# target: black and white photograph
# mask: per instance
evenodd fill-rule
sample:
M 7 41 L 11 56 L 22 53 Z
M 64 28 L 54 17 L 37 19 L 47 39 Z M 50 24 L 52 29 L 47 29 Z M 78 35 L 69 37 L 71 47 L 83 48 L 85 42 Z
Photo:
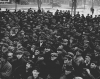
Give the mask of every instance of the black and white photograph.
M 100 79 L 100 0 L 0 0 L 0 79 Z

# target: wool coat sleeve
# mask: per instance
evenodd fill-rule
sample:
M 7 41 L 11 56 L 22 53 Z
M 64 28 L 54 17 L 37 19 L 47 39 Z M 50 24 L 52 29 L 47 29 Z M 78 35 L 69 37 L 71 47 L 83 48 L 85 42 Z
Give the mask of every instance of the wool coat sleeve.
M 11 77 L 12 69 L 12 65 L 8 62 L 6 62 L 2 69 L 1 76 L 2 79 L 9 79 L 10 75 Z

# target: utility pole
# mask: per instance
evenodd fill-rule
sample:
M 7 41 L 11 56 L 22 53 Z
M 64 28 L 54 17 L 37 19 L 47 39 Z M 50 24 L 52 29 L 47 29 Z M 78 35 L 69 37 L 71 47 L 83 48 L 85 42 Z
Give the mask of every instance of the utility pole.
M 53 9 L 53 0 L 51 0 L 52 2 L 51 1 L 52 7 Z
M 92 7 L 94 7 L 94 0 L 92 0 Z
M 76 15 L 76 11 L 77 5 L 77 0 L 74 0 L 74 15 Z
M 41 8 L 41 0 L 37 0 L 38 8 L 39 11 Z
M 15 0 L 15 11 L 17 11 L 17 2 L 18 4 L 17 0 Z
M 85 10 L 86 1 L 87 0 L 84 0 L 84 8 Z
M 74 0 L 72 0 L 71 5 L 72 6 L 71 11 L 71 16 L 73 14 L 73 10 L 74 4 L 73 6 Z
M 76 15 L 76 11 L 77 5 L 77 0 L 72 0 L 72 9 L 71 11 L 72 15 L 74 10 L 74 15 Z
M 94 13 L 94 0 L 92 0 L 92 5 L 91 10 L 93 16 Z

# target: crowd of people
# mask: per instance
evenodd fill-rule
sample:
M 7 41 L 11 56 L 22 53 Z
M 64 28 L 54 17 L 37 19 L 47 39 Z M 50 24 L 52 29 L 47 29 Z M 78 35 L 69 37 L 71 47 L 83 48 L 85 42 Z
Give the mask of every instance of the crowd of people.
M 45 12 L 44 10 L 33 11 L 30 7 L 27 12 L 19 10 L 19 11 L 10 12 L 9 10 L 4 11 L 0 11 L 0 79 L 100 79 L 100 15 L 93 17 L 90 15 L 84 16 L 84 14 L 80 15 L 79 12 L 76 15 L 72 16 L 70 12 L 70 11 L 65 10 L 67 11 L 57 10 L 54 15 L 53 13 L 49 11 Z

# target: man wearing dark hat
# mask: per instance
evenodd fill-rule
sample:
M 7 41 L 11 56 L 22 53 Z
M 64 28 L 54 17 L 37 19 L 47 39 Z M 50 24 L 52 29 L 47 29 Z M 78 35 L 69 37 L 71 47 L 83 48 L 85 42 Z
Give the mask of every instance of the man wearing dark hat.
M 89 68 L 90 66 L 91 61 L 91 57 L 88 53 L 85 57 L 85 64 L 86 68 Z
M 37 50 L 36 48 L 32 57 L 32 60 L 35 64 L 37 62 L 39 54 L 40 54 L 40 51 L 38 47 Z
M 13 63 L 13 75 L 14 79 L 24 78 L 25 76 L 26 66 L 26 62 L 24 58 L 23 57 L 23 52 L 19 50 L 19 51 L 16 52 L 16 56 L 17 58 Z
M 84 79 L 95 79 L 93 75 L 91 74 L 90 69 L 86 68 L 85 68 L 84 64 L 84 60 L 82 56 L 79 56 L 75 58 L 74 57 L 73 61 L 74 73 L 73 71 L 74 76 L 78 76 L 83 78 Z
M 62 79 L 68 79 L 66 78 L 71 79 L 73 78 L 73 74 L 72 73 L 74 69 L 72 65 L 72 56 L 68 55 L 64 55 L 66 56 L 62 59 L 64 59 L 64 63 L 62 67 L 62 73 L 63 73 L 61 77 L 59 78 Z
M 67 53 L 68 52 L 71 51 L 70 46 L 69 48 L 69 43 L 68 39 L 64 38 L 62 43 L 64 51 L 65 49 Z
M 40 76 L 45 79 L 47 76 L 47 65 L 44 60 L 44 54 L 40 54 L 38 57 L 38 59 L 35 65 L 39 67 L 40 69 Z
M 33 74 L 26 79 L 44 79 L 39 76 L 40 72 L 38 67 L 34 67 L 36 68 L 33 68 L 32 73 Z
M 26 64 L 26 75 L 25 75 L 27 79 L 28 75 L 29 77 L 32 71 L 32 68 L 34 64 L 35 63 L 31 60 L 29 60 Z
M 100 76 L 100 71 L 97 65 L 97 61 L 92 61 L 90 65 L 90 69 L 89 67 L 91 73 L 95 79 L 98 79 Z
M 48 64 L 47 63 L 48 73 L 47 71 L 48 75 L 49 75 L 54 79 L 59 79 L 61 71 L 60 64 L 57 58 L 58 56 L 58 54 L 54 52 L 51 53 L 51 58 Z

